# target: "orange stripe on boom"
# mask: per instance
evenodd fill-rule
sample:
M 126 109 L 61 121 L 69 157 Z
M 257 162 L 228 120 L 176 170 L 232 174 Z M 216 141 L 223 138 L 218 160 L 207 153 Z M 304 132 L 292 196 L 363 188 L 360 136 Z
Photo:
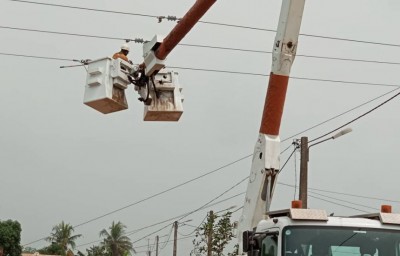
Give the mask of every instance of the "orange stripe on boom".
M 285 100 L 288 83 L 289 77 L 287 76 L 276 75 L 271 73 L 265 102 L 262 120 L 260 129 L 260 133 L 271 135 L 279 135 L 280 126 L 282 117 Z
M 159 48 L 157 50 L 155 54 L 158 59 L 164 60 L 168 55 L 174 48 L 186 35 L 207 11 L 217 0 L 197 0 L 195 4 L 192 7 L 179 22 L 163 41 Z

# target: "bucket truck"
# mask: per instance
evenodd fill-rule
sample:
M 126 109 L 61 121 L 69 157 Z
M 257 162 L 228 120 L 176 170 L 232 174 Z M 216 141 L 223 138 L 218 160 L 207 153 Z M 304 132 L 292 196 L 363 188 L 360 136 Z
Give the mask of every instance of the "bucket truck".
M 338 217 L 328 216 L 324 210 L 312 209 L 303 209 L 300 201 L 293 201 L 291 209 L 271 212 L 270 207 L 275 185 L 280 168 L 280 144 L 279 131 L 285 98 L 291 67 L 295 57 L 298 44 L 298 37 L 304 8 L 305 0 L 283 0 L 276 37 L 274 43 L 272 68 L 259 135 L 255 146 L 247 190 L 242 214 L 238 224 L 239 254 L 254 256 L 360 256 L 368 255 L 373 256 L 387 255 L 394 256 L 400 256 L 400 214 L 392 213 L 391 206 L 382 206 L 381 212 L 373 214 L 347 217 Z
M 294 201 L 290 210 L 270 211 L 271 202 L 280 167 L 280 141 L 279 132 L 290 72 L 297 50 L 300 27 L 304 8 L 305 0 L 282 0 L 282 5 L 277 32 L 273 48 L 272 67 L 259 134 L 254 150 L 250 175 L 242 215 L 238 223 L 239 253 L 253 256 L 400 256 L 400 214 L 392 213 L 391 206 L 383 205 L 380 213 L 346 217 L 328 216 L 324 210 L 302 208 L 301 201 Z M 176 72 L 164 70 L 166 57 L 213 4 L 217 0 L 198 0 L 166 38 L 155 36 L 151 41 L 144 44 L 144 63 L 137 70 L 128 62 L 118 59 L 104 58 L 89 62 L 88 73 L 84 100 L 85 104 L 103 113 L 110 113 L 128 108 L 124 92 L 131 81 L 129 76 L 133 75 L 135 87 L 145 105 L 145 120 L 170 121 L 178 121 L 183 111 L 181 89 L 178 83 Z

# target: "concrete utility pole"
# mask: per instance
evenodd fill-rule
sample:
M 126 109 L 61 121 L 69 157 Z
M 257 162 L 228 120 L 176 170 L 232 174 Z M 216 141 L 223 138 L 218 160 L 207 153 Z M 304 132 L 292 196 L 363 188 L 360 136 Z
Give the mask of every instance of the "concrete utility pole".
M 207 245 L 207 256 L 212 256 L 212 242 L 213 230 L 213 226 L 212 224 L 210 228 L 209 226 L 208 238 Z M 211 221 L 213 218 L 213 211 L 210 211 L 209 214 Z M 213 222 L 212 223 L 213 225 Z
M 151 256 L 150 241 L 150 239 L 148 239 L 148 256 Z
M 174 237 L 173 252 L 173 256 L 176 256 L 177 254 L 177 237 L 178 225 L 178 221 L 175 221 L 173 225 L 174 225 Z
M 307 196 L 308 182 L 308 160 L 309 162 L 308 156 L 309 152 L 308 145 L 308 137 L 301 137 L 300 146 L 300 159 L 301 157 L 300 164 L 300 180 L 299 195 L 299 199 L 300 201 L 301 199 L 303 208 L 307 209 L 307 200 L 308 194 Z
M 332 139 L 335 139 L 344 135 L 351 132 L 352 130 L 351 128 L 347 128 L 340 131 L 334 135 L 328 138 L 321 140 L 310 145 L 309 144 L 308 137 L 301 137 L 300 146 L 301 161 L 300 166 L 300 179 L 299 198 L 302 202 L 302 208 L 307 209 L 308 205 L 307 206 L 308 200 L 308 170 L 309 154 L 309 150 L 311 147 Z
M 159 241 L 159 237 L 157 234 L 156 239 L 156 256 L 158 256 L 158 251 Z

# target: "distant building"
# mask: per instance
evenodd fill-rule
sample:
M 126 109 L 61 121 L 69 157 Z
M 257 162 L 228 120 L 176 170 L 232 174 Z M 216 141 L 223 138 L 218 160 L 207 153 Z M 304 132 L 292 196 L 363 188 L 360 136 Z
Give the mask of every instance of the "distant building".
M 21 256 L 61 256 L 59 255 L 49 255 L 41 254 L 38 252 L 34 252 L 36 253 L 22 253 Z M 1 254 L 0 256 L 2 256 Z

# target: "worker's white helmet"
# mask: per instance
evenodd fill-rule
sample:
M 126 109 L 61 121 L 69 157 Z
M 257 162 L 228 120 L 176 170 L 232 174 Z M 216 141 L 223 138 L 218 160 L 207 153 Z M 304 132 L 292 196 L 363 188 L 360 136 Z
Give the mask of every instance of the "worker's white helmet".
M 126 43 L 125 43 L 121 46 L 121 50 L 125 50 L 129 51 L 130 49 L 128 44 Z

